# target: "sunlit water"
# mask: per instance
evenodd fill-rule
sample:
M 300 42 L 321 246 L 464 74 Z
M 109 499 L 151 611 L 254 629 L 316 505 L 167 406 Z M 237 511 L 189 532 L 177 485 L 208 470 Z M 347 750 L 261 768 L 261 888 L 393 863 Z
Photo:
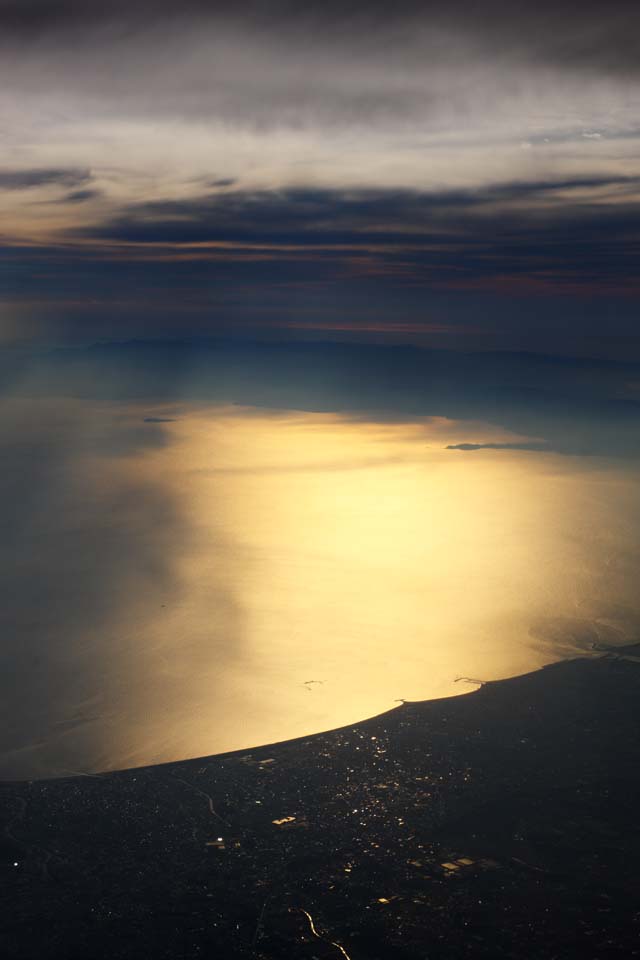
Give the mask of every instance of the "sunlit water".
M 390 424 L 327 414 L 263 411 L 250 408 L 152 408 L 18 401 L 4 413 L 13 459 L 5 499 L 2 562 L 9 588 L 2 612 L 4 645 L 1 699 L 4 711 L 0 771 L 3 777 L 28 777 L 131 766 L 260 745 L 342 725 L 392 708 L 399 699 L 423 699 L 463 693 L 470 688 L 462 678 L 495 679 L 529 671 L 558 658 L 637 638 L 640 501 L 637 467 L 623 462 L 528 451 L 446 449 L 450 443 L 515 439 L 490 425 L 434 418 Z

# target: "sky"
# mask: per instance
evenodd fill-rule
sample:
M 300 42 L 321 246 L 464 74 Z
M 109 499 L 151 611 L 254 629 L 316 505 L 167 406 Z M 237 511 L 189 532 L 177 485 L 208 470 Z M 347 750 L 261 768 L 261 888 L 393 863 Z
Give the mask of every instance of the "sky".
M 435 2 L 218 3 L 162 0 L 0 0 L 0 345 L 3 351 L 137 339 L 227 337 L 254 340 L 338 340 L 362 343 L 406 343 L 446 350 L 522 352 L 616 360 L 640 360 L 638 256 L 640 234 L 640 7 L 627 1 Z

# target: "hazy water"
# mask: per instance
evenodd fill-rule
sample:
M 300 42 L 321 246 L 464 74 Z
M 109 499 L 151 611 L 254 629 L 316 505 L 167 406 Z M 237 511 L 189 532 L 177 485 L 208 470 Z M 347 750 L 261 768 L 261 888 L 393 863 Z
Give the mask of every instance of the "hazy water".
M 4 402 L 1 425 L 6 456 L 2 493 L 3 646 L 0 697 L 3 712 L 0 775 L 26 777 L 115 768 L 254 746 L 344 724 L 389 709 L 398 698 L 421 699 L 461 693 L 469 688 L 455 678 L 500 679 L 591 648 L 594 643 L 637 640 L 640 612 L 636 591 L 639 569 L 640 490 L 636 462 L 512 449 L 452 450 L 446 446 L 463 442 L 506 443 L 524 439 L 488 424 L 434 417 L 387 423 L 341 415 L 188 405 L 169 407 L 24 399 Z

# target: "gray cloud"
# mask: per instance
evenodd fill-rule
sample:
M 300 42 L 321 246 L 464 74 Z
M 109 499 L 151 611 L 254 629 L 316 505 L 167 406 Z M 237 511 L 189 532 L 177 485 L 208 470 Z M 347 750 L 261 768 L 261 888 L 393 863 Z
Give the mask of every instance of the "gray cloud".
M 371 245 L 393 241 L 411 245 L 429 236 L 439 240 L 472 233 L 482 239 L 493 217 L 493 234 L 512 235 L 514 230 L 540 227 L 552 233 L 555 227 L 573 219 L 603 221 L 612 215 L 614 223 L 635 230 L 638 219 L 640 177 L 620 176 L 601 176 L 532 181 L 513 181 L 466 189 L 429 191 L 412 189 L 351 189 L 293 188 L 255 191 L 239 190 L 184 199 L 149 202 L 129 205 L 104 224 L 83 230 L 80 234 L 146 243 L 171 243 L 227 240 L 244 242 L 327 243 L 365 242 Z M 620 209 L 621 190 L 625 191 L 628 203 Z
M 41 169 L 10 169 L 0 170 L 0 190 L 12 191 L 29 189 L 49 185 L 55 185 L 63 187 L 72 187 L 85 183 L 91 179 L 91 174 L 89 170 L 73 169 L 58 169 L 45 168 Z
M 101 192 L 97 190 L 86 189 L 84 190 L 80 190 L 74 191 L 66 195 L 63 199 L 64 202 L 69 203 L 82 203 L 101 196 Z
M 448 445 L 445 449 L 454 450 L 466 451 L 489 450 L 494 450 L 543 452 L 553 449 L 545 442 L 531 442 L 499 443 L 461 443 Z
M 82 315 L 88 339 L 152 326 L 171 335 L 186 321 L 199 331 L 283 319 L 357 324 L 356 314 L 374 316 L 375 323 L 431 318 L 433 292 L 471 290 L 505 299 L 543 290 L 575 298 L 567 313 L 583 313 L 577 298 L 607 294 L 632 297 L 637 289 L 640 192 L 637 53 L 640 7 L 626 3 L 565 2 L 409 3 L 300 3 L 112 2 L 0 2 L 0 85 L 4 114 L 5 189 L 44 184 L 43 172 L 93 171 L 92 183 L 54 181 L 69 189 L 47 208 L 8 194 L 3 229 L 12 273 L 2 278 L 6 324 L 13 337 L 38 326 L 40 316 L 63 333 Z M 466 312 L 487 329 L 509 308 L 477 299 Z M 627 332 L 633 304 L 605 308 Z M 432 321 L 441 326 L 465 312 L 450 302 Z M 572 323 L 558 300 L 553 321 L 559 337 Z M 510 329 L 528 321 L 532 305 L 518 303 Z M 186 244 L 219 243 L 216 251 L 186 251 Z
M 224 178 L 220 179 L 216 179 L 209 181 L 207 185 L 211 188 L 223 188 L 230 187 L 235 185 L 237 181 L 233 178 Z
M 488 0 L 481 4 L 470 4 L 465 0 L 400 0 L 391 7 L 380 0 L 326 0 L 321 4 L 300 5 L 292 0 L 250 0 L 240 6 L 224 0 L 213 5 L 207 0 L 186 0 L 178 5 L 172 0 L 112 0 L 109 5 L 93 0 L 1 0 L 0 5 L 0 23 L 6 33 L 40 40 L 43 35 L 79 30 L 104 32 L 105 24 L 137 24 L 141 30 L 164 24 L 173 25 L 191 19 L 202 24 L 223 22 L 248 25 L 266 32 L 296 31 L 308 41 L 329 33 L 337 42 L 349 42 L 368 31 L 368 42 L 373 43 L 384 34 L 393 36 L 394 27 L 442 29 L 446 27 L 465 30 L 497 48 L 507 44 L 521 54 L 524 50 L 541 59 L 583 63 L 590 67 L 599 62 L 610 69 L 637 68 L 639 48 L 637 39 L 640 14 L 634 0 L 613 0 L 605 8 L 599 0 L 584 0 L 578 5 L 570 0 L 541 0 L 535 6 L 525 0 Z
M 301 275 L 306 249 L 315 247 L 316 269 L 327 272 L 328 259 L 334 249 L 334 277 L 362 272 L 362 256 L 367 257 L 365 274 L 392 283 L 395 275 L 415 284 L 458 287 L 464 284 L 488 284 L 498 290 L 514 283 L 563 288 L 579 285 L 586 289 L 626 287 L 635 291 L 638 272 L 637 230 L 640 217 L 639 179 L 631 177 L 582 177 L 555 181 L 503 183 L 474 190 L 350 190 L 294 189 L 274 191 L 234 191 L 188 199 L 130 205 L 103 223 L 77 231 L 76 236 L 152 246 L 224 242 L 266 248 L 255 255 L 257 274 L 267 250 L 286 249 L 292 279 Z
M 304 5 L 274 0 L 244 4 L 139 0 L 131 3 L 6 2 L 0 6 L 0 26 L 14 88 L 41 92 L 65 91 L 73 102 L 87 94 L 99 113 L 109 113 L 223 117 L 238 125 L 247 123 L 259 126 L 383 122 L 389 125 L 432 117 L 439 122 L 450 111 L 468 120 L 488 99 L 513 103 L 517 111 L 537 89 L 564 98 L 565 77 L 573 71 L 616 77 L 638 72 L 640 17 L 637 5 L 618 0 L 603 11 L 602 3 L 583 2 L 578 14 L 570 1 L 537 3 L 490 1 L 481 5 L 440 2 L 387 4 L 366 2 Z M 507 76 L 515 95 L 510 98 L 504 89 Z M 180 70 L 167 70 L 167 62 L 180 63 Z M 530 69 L 541 68 L 534 79 Z

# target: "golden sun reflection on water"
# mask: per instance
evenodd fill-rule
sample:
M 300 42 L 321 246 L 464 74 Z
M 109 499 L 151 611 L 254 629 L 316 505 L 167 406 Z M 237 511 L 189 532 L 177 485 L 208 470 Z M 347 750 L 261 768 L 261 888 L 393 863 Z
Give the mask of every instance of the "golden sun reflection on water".
M 65 476 L 81 476 L 80 494 L 61 498 L 68 515 L 54 519 L 47 556 L 59 557 L 61 572 L 49 591 L 51 610 L 21 613 L 16 637 L 33 636 L 34 655 L 24 659 L 23 686 L 12 685 L 2 766 L 2 777 L 31 777 L 133 766 L 256 746 L 343 725 L 390 709 L 398 699 L 425 699 L 463 693 L 470 688 L 455 678 L 495 679 L 529 671 L 560 657 L 590 651 L 594 643 L 637 640 L 640 503 L 638 468 L 619 461 L 515 450 L 450 451 L 446 445 L 469 441 L 512 442 L 518 438 L 489 425 L 433 418 L 407 423 L 373 422 L 336 415 L 265 411 L 242 407 L 162 409 L 102 408 L 91 411 Z M 124 429 L 136 440 L 132 447 L 113 453 L 111 433 L 120 438 Z M 37 551 L 27 549 L 28 564 L 47 546 L 39 521 Z M 139 431 L 148 429 L 164 441 L 139 444 Z M 52 561 L 41 562 L 34 575 L 49 576 Z M 59 414 L 71 422 L 77 414 L 65 407 Z M 84 606 L 82 589 L 95 591 Z M 152 412 L 159 422 L 143 424 Z
M 140 468 L 162 478 L 184 509 L 190 534 L 176 552 L 176 578 L 182 593 L 155 628 L 156 653 L 147 663 L 144 722 L 131 727 L 109 762 L 116 765 L 246 748 L 345 724 L 390 709 L 397 699 L 424 699 L 466 692 L 458 677 L 493 679 L 524 672 L 585 647 L 585 624 L 596 622 L 597 636 L 622 638 L 628 626 L 629 577 L 617 558 L 625 540 L 621 503 L 638 513 L 637 487 L 629 474 L 556 455 L 507 450 L 467 453 L 446 449 L 447 445 L 480 436 L 485 442 L 514 439 L 495 428 L 434 418 L 410 424 L 364 422 L 334 415 L 273 413 L 233 408 L 190 412 L 168 427 L 170 446 L 146 456 Z

